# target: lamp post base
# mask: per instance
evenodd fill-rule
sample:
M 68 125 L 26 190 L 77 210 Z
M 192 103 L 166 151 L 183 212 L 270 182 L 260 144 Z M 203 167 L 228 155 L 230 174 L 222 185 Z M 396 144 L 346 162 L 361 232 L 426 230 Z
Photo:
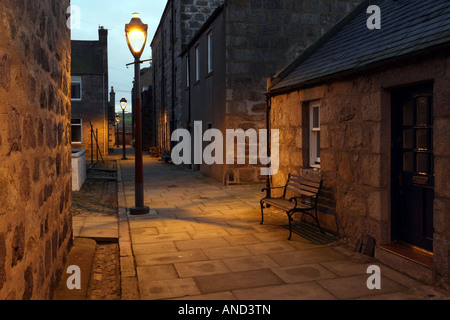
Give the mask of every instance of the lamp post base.
M 145 207 L 134 207 L 130 208 L 130 215 L 143 215 L 148 214 L 150 213 L 150 209 L 151 208 L 143 206 Z

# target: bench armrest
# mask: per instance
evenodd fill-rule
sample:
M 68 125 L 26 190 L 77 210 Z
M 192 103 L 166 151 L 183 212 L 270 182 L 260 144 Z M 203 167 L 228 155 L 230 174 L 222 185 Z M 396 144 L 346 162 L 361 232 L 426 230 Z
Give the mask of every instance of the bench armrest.
M 282 187 L 278 187 L 264 188 L 260 191 L 263 192 L 275 189 L 281 189 L 286 188 L 284 186 Z

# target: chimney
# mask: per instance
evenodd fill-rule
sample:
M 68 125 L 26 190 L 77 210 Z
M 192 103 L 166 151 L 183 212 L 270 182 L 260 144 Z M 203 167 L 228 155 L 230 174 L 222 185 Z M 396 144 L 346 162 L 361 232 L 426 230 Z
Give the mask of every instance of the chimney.
M 111 87 L 110 98 L 110 105 L 115 106 L 116 99 L 115 97 L 116 95 L 114 91 L 114 87 Z
M 99 40 L 101 44 L 107 46 L 108 32 L 109 31 L 102 26 L 100 26 L 99 29 Z

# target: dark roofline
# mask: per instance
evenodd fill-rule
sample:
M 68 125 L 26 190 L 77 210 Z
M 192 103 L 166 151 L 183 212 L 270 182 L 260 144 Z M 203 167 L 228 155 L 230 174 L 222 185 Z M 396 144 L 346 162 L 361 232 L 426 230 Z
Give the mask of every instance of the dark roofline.
M 342 80 L 342 78 L 356 75 L 364 72 L 380 70 L 381 71 L 386 70 L 386 66 L 394 67 L 410 63 L 413 61 L 426 56 L 435 57 L 439 54 L 445 55 L 442 49 L 450 50 L 450 42 L 439 44 L 433 47 L 430 47 L 422 50 L 388 59 L 370 64 L 359 67 L 355 69 L 351 69 L 331 74 L 311 80 L 273 90 L 268 89 L 268 95 L 275 96 L 301 90 L 304 89 L 321 85 L 337 80 Z M 275 83 L 271 84 L 270 86 L 277 84 Z
M 218 6 L 198 31 L 193 37 L 188 44 L 184 47 L 178 57 L 182 57 L 194 44 L 200 38 L 204 31 L 210 27 L 210 26 L 220 14 L 223 10 L 225 6 L 225 4 L 221 4 L 223 5 Z
M 274 76 L 271 79 L 271 86 L 275 85 L 282 80 L 293 71 L 314 53 L 318 49 L 325 44 L 336 34 L 345 26 L 352 20 L 358 16 L 361 12 L 365 11 L 370 3 L 370 0 L 365 0 L 364 2 L 360 3 L 357 7 L 344 17 L 326 33 L 310 46 L 296 59 L 290 63 Z M 270 91 L 270 88 L 267 89 Z
M 162 15 L 158 26 L 155 32 L 154 36 L 150 45 L 150 47 L 152 47 L 156 38 L 159 33 L 162 26 L 162 24 L 165 18 L 168 13 L 170 3 L 171 4 L 173 4 L 173 0 L 168 0 L 166 4 L 165 8 Z

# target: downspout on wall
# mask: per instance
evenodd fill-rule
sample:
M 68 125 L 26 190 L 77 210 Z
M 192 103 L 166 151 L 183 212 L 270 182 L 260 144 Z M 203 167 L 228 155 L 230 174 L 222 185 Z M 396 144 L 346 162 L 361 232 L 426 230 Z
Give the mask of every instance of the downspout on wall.
M 271 158 L 271 101 L 272 97 L 270 93 L 269 89 L 271 86 L 272 78 L 269 77 L 267 80 L 266 104 L 266 117 L 267 139 L 267 156 Z M 266 197 L 270 198 L 271 196 L 271 177 L 272 176 L 268 175 L 266 181 Z

